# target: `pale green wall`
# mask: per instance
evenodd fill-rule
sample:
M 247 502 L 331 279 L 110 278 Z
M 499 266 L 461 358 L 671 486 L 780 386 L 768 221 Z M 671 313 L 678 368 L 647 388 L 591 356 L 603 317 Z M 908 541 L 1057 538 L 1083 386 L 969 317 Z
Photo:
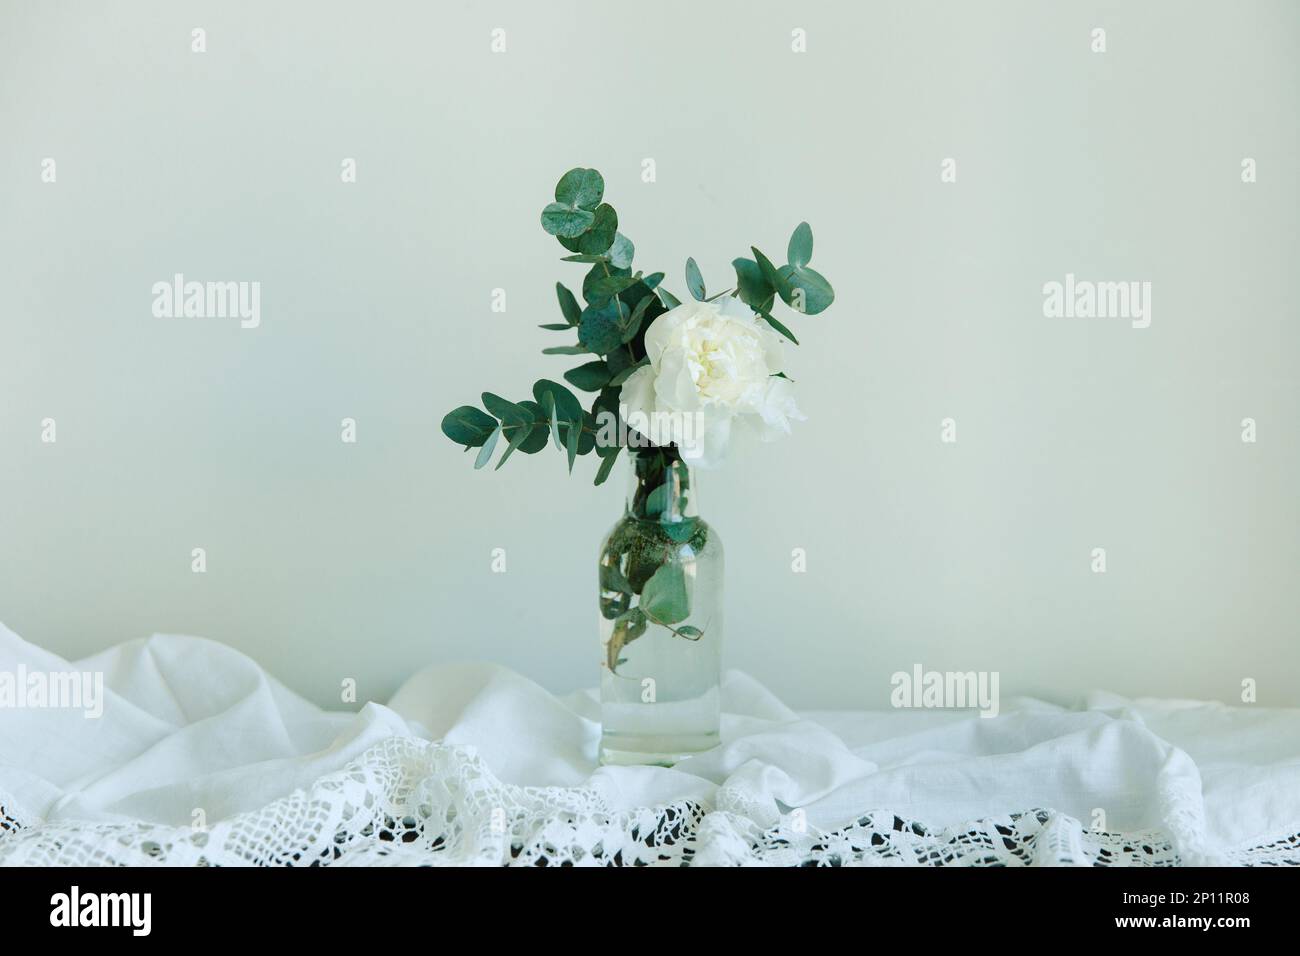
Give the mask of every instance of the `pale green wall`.
M 71 657 L 159 630 L 204 634 L 242 648 L 302 693 L 330 702 L 344 676 L 381 700 L 415 667 L 456 658 L 495 659 L 558 691 L 595 683 L 594 549 L 620 506 L 621 479 L 593 492 L 589 459 L 570 480 L 555 453 L 480 474 L 437 432 L 442 413 L 487 389 L 522 398 L 535 377 L 560 377 L 567 360 L 546 356 L 556 279 L 581 279 L 536 221 L 558 175 L 575 164 L 601 168 L 643 268 L 668 270 L 674 289 L 689 254 L 716 285 L 751 242 L 777 253 L 800 218 L 816 229 L 816 263 L 839 291 L 830 313 L 797 321 L 791 368 L 808 421 L 784 444 L 760 448 L 704 482 L 704 509 L 728 544 L 728 659 L 801 707 L 884 706 L 891 672 L 912 667 L 1000 670 L 1002 691 L 1070 700 L 1094 686 L 1135 694 L 1233 699 L 1244 676 L 1259 680 L 1261 703 L 1300 703 L 1297 226 L 1299 7 L 1292 3 L 421 3 L 88 3 L 0 5 L 0 619 L 28 639 Z M 1066 274 L 1153 282 L 1152 325 L 1043 318 L 1041 285 Z M 262 282 L 262 324 L 153 318 L 150 286 L 174 274 Z M 359 183 L 339 183 L 342 157 L 358 158 Z M 359 443 L 339 442 L 341 418 L 358 419 Z M 208 574 L 191 574 L 190 550 L 207 548 Z M 508 53 L 489 53 L 491 28 L 506 28 Z M 192 27 L 207 28 L 207 54 L 190 53 Z M 957 158 L 958 183 L 939 183 L 943 158 Z M 1240 182 L 1242 157 L 1258 160 L 1258 183 Z M 958 421 L 956 445 L 938 441 L 943 417 Z M 507 549 L 508 573 L 490 573 L 492 548 Z M 57 159 L 57 184 L 40 183 L 42 158 Z M 1242 444 L 1239 422 L 1256 418 L 1259 442 Z M 1090 53 L 1089 32 L 1106 28 L 1108 52 Z M 793 547 L 807 549 L 808 573 L 790 572 Z M 57 444 L 39 442 L 44 417 L 57 419 Z M 1107 548 L 1108 573 L 1089 571 L 1095 546 Z M 508 312 L 488 310 L 494 287 L 508 290 Z M 808 53 L 789 51 L 794 27 L 807 30 Z M 658 182 L 639 181 L 644 157 L 656 159 Z

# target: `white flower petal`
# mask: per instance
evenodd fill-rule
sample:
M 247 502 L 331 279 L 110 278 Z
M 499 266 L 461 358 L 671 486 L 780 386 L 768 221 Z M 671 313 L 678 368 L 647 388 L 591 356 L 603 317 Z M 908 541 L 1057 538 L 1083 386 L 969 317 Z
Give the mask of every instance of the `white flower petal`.
M 789 380 L 773 377 L 781 362 L 781 338 L 735 297 L 725 296 L 711 302 L 686 302 L 659 316 L 646 330 L 645 343 L 650 364 L 634 373 L 623 385 L 622 402 L 631 409 L 652 416 L 655 435 L 649 436 L 658 443 L 673 442 L 682 447 L 683 457 L 705 468 L 720 463 L 732 439 L 733 423 L 767 441 L 789 432 L 791 422 L 801 419 Z
M 620 404 L 627 406 L 629 410 L 650 413 L 654 408 L 655 372 L 649 365 L 635 370 L 624 382 L 620 392 Z

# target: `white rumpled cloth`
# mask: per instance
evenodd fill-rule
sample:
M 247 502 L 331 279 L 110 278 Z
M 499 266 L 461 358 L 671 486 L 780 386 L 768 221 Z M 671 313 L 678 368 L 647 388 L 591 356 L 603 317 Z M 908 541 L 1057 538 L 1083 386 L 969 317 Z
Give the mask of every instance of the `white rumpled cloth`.
M 386 706 L 369 702 L 358 712 L 326 712 L 291 693 L 243 654 L 209 640 L 159 634 L 70 664 L 0 627 L 0 671 L 102 671 L 106 690 L 102 717 L 88 720 L 81 711 L 0 706 L 0 863 L 139 865 L 479 864 L 1046 865 L 1300 864 L 1300 711 L 1094 695 L 1080 711 L 1026 699 L 1003 701 L 1001 715 L 984 719 L 968 711 L 793 712 L 751 678 L 733 671 L 724 680 L 723 746 L 671 768 L 597 767 L 598 707 L 590 692 L 559 699 L 525 678 L 493 665 L 434 666 L 414 676 Z

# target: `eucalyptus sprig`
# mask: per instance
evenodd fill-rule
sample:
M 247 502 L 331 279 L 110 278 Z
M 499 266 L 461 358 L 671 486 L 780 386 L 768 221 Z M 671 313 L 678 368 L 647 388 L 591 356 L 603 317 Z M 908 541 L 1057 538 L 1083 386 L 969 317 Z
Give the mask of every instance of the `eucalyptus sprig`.
M 575 168 L 564 174 L 556 186 L 553 200 L 541 212 L 541 226 L 569 252 L 561 260 L 589 266 L 580 286 L 581 302 L 562 282 L 555 285 L 562 321 L 540 325 L 550 331 L 577 333 L 575 342 L 543 349 L 544 354 L 586 356 L 587 360 L 564 373 L 563 378 L 578 391 L 595 394 L 588 409 L 567 386 L 544 378 L 534 383 L 531 398 L 512 402 L 488 391 L 481 394 L 483 409 L 467 404 L 450 411 L 441 422 L 443 434 L 466 449 L 479 448 L 474 467 L 486 467 L 503 439 L 506 446 L 495 467 L 499 469 L 516 450 L 529 455 L 542 451 L 550 439 L 566 455 L 570 473 L 577 457 L 594 452 L 601 461 L 594 480 L 598 486 L 608 478 L 622 445 L 596 441 L 602 416 L 613 415 L 611 434 L 627 435 L 618 422 L 620 388 L 629 375 L 646 362 L 645 333 L 651 322 L 681 302 L 661 285 L 665 273 L 632 272 L 635 246 L 620 230 L 617 211 L 604 200 L 605 180 L 595 169 Z M 782 336 L 797 345 L 795 335 L 772 314 L 777 298 L 800 314 L 815 315 L 829 307 L 835 295 L 827 279 L 809 267 L 814 242 L 809 224 L 801 222 L 789 240 L 786 264 L 777 268 L 759 249 L 750 247 L 754 258 L 735 258 L 736 285 L 709 298 L 730 294 L 740 299 Z M 706 301 L 705 279 L 694 259 L 686 260 L 685 285 L 693 299 Z

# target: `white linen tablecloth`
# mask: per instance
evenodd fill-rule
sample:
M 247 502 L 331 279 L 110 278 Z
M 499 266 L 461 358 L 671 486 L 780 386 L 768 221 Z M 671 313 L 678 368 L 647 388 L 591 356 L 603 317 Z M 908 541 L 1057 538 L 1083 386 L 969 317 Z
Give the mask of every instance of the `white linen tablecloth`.
M 506 668 L 480 664 L 432 667 L 412 677 L 386 706 L 368 702 L 357 712 L 327 712 L 294 695 L 247 657 L 214 641 L 166 635 L 126 643 L 81 661 L 67 662 L 0 628 L 0 673 L 103 672 L 103 715 L 89 719 L 79 710 L 0 705 L 0 864 L 683 864 L 983 865 L 1300 864 L 1300 711 L 1185 701 L 1131 700 L 1097 693 L 1078 711 L 1027 699 L 1004 701 L 997 718 L 953 710 L 795 713 L 744 673 L 725 676 L 723 746 L 670 768 L 598 767 L 599 711 L 592 692 L 560 699 Z

